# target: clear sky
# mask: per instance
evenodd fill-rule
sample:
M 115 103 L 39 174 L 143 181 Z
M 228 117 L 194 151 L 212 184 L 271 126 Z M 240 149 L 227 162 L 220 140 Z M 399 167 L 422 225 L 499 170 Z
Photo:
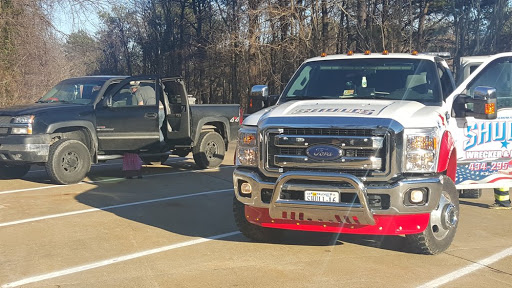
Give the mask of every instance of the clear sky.
M 98 10 L 90 6 L 72 7 L 68 5 L 55 5 L 52 15 L 52 22 L 58 31 L 64 33 L 63 38 L 70 33 L 83 30 L 93 35 L 99 30 L 100 22 L 98 15 Z M 108 10 L 109 4 L 105 4 L 104 8 Z M 110 2 L 116 2 L 115 0 Z

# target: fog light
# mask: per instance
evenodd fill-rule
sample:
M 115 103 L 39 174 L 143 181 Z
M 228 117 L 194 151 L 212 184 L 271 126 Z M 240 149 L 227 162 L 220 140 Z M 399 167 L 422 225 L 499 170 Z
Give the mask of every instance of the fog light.
M 246 182 L 245 182 L 241 184 L 240 188 L 240 192 L 244 194 L 251 194 L 252 192 L 252 188 L 250 184 Z
M 417 189 L 419 190 L 411 190 L 409 195 L 410 199 L 410 202 L 415 204 L 423 202 L 424 198 L 424 193 L 426 192 L 422 189 Z

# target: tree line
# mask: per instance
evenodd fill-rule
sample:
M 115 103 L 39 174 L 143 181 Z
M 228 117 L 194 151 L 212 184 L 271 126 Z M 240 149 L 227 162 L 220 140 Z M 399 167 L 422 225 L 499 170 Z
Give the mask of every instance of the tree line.
M 184 76 L 189 92 L 203 103 L 246 103 L 250 86 L 257 84 L 268 84 L 271 93 L 278 95 L 301 62 L 324 52 L 328 54 L 346 53 L 349 49 L 356 52 L 369 51 L 409 52 L 415 50 L 426 52 L 446 51 L 451 53 L 456 64 L 462 56 L 491 54 L 511 50 L 512 39 L 511 2 L 504 0 L 238 0 L 127 0 L 98 12 L 101 23 L 100 29 L 93 35 L 80 31 L 72 33 L 63 41 L 56 37 L 55 27 L 51 25 L 51 18 L 44 9 L 49 4 L 42 0 L 0 0 L 0 37 L 3 41 L 0 66 L 0 77 L 9 84 L 0 88 L 0 105 L 9 104 L 9 96 L 15 96 L 18 102 L 31 101 L 58 80 L 71 76 L 102 74 L 118 74 L 125 75 L 156 74 L 170 76 Z M 87 0 L 67 1 L 85 5 Z M 21 27 L 11 19 L 27 23 Z M 35 13 L 38 17 L 25 18 Z

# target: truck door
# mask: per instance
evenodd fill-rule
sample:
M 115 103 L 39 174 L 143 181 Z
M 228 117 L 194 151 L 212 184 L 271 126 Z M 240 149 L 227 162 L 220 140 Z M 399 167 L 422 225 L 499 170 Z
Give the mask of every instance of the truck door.
M 457 126 L 455 133 L 455 138 L 458 154 L 458 163 L 456 184 L 458 189 L 469 189 L 503 187 L 512 186 L 512 68 L 512 54 L 507 57 L 500 57 L 491 61 L 481 70 L 477 70 L 475 76 L 467 85 L 463 93 L 472 96 L 475 88 L 479 86 L 488 86 L 496 89 L 497 103 L 497 119 L 491 120 L 475 119 L 474 117 L 456 118 Z
M 191 133 L 190 128 L 190 109 L 187 92 L 184 84 L 182 78 L 166 78 L 162 80 L 164 99 L 167 98 L 168 106 L 166 115 L 167 133 L 167 138 L 173 146 L 185 145 L 189 145 L 192 140 L 190 137 Z
M 131 77 L 124 80 L 108 93 L 99 104 L 96 109 L 96 129 L 98 137 L 99 150 L 132 151 L 143 150 L 148 150 L 159 144 L 158 109 L 158 100 L 161 93 L 161 89 L 157 89 L 157 81 L 156 77 L 140 76 L 142 77 Z M 137 99 L 137 95 L 144 100 Z

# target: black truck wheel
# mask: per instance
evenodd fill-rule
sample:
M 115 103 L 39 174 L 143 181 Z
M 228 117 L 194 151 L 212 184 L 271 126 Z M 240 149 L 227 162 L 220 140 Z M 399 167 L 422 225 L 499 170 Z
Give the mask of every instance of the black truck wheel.
M 62 139 L 50 146 L 49 159 L 45 166 L 46 166 L 46 171 L 53 182 L 59 184 L 72 184 L 77 183 L 83 180 L 90 169 L 91 165 L 91 157 L 87 148 L 82 142 L 76 140 Z
M 233 209 L 234 219 L 237 226 L 244 236 L 254 241 L 261 242 L 271 243 L 275 243 L 279 242 L 283 234 L 283 230 L 263 227 L 248 222 L 245 216 L 245 205 L 237 200 L 235 196 L 233 199 Z
M 221 135 L 216 132 L 210 131 L 212 132 L 202 132 L 199 138 L 198 144 L 194 146 L 192 151 L 194 160 L 197 165 L 202 169 L 207 168 L 215 168 L 219 166 L 222 162 L 224 158 L 225 152 L 225 144 L 223 139 Z
M 433 255 L 443 252 L 451 245 L 457 229 L 459 213 L 459 204 L 458 193 L 452 180 L 445 176 L 442 194 L 439 201 L 438 205 L 435 210 L 431 212 L 428 226 L 422 233 L 416 234 L 406 235 L 406 238 L 411 249 L 416 253 Z
M 31 165 L 27 164 L 0 164 L 0 179 L 6 180 L 11 179 L 17 179 L 21 178 L 27 174 L 30 169 Z
M 481 197 L 482 193 L 482 189 L 461 189 L 463 190 L 459 190 L 459 197 L 461 198 L 465 198 L 478 199 Z

